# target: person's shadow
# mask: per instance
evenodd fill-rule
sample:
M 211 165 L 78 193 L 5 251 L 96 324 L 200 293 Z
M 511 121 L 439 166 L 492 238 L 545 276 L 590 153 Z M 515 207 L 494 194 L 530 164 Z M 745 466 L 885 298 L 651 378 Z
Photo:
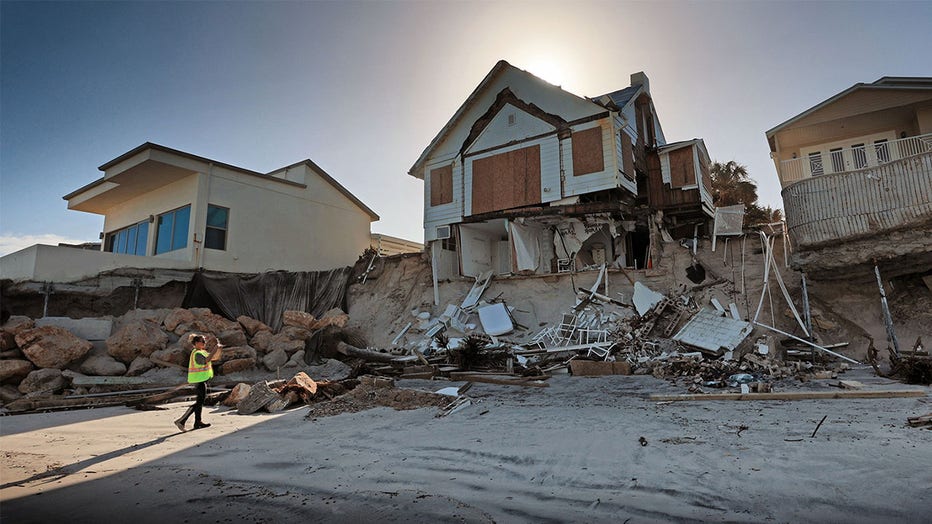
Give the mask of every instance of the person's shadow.
M 170 437 L 184 433 L 180 431 L 175 433 L 159 437 L 142 444 L 135 444 L 100 455 L 95 456 L 75 463 L 50 469 L 45 472 L 38 473 L 28 478 L 16 481 L 10 482 L 0 485 L 0 490 L 15 486 L 25 487 L 29 483 L 40 481 L 44 481 L 42 484 L 58 480 L 92 465 L 104 462 L 116 457 L 153 446 L 163 442 Z

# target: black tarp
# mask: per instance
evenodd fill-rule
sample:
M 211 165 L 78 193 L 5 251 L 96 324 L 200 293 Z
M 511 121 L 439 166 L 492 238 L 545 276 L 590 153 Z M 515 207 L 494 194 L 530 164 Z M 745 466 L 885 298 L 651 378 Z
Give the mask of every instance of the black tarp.
M 328 310 L 338 307 L 346 311 L 346 296 L 352 268 L 346 267 L 327 271 L 311 272 L 289 272 L 283 271 L 262 273 L 254 276 L 241 276 L 200 272 L 193 276 L 182 304 L 184 308 L 205 307 L 232 320 L 243 315 L 262 321 L 277 332 L 281 327 L 283 312 L 287 310 L 305 311 L 319 318 Z

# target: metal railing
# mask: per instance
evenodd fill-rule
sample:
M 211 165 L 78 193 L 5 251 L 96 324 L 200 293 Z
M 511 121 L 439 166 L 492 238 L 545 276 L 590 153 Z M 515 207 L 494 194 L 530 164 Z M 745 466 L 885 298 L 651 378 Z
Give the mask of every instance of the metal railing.
M 821 152 L 812 153 L 806 157 L 780 161 L 780 174 L 784 185 L 788 183 L 815 176 L 853 171 L 882 165 L 918 154 L 932 151 L 932 133 L 920 135 L 889 141 L 877 141 L 860 146 L 834 149 L 825 154 Z

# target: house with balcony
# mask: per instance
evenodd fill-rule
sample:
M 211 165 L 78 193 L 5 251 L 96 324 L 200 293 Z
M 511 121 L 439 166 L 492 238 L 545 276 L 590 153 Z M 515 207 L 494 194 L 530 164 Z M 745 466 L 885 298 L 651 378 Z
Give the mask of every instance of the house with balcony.
M 701 138 L 668 145 L 655 109 L 647 76 L 643 72 L 632 74 L 630 87 L 592 98 L 572 94 L 502 60 L 496 64 L 433 139 L 410 169 L 408 174 L 424 181 L 424 215 L 425 245 L 432 258 L 435 278 L 477 277 L 490 272 L 496 275 L 561 273 L 604 264 L 638 268 L 649 266 L 656 227 L 651 226 L 654 211 L 663 211 L 664 226 L 674 234 L 692 235 L 697 225 L 706 227 L 712 214 L 707 152 Z
M 902 273 L 930 267 L 932 263 L 932 96 L 932 77 L 883 77 L 875 82 L 857 84 L 768 130 L 766 134 L 781 186 L 787 227 L 794 250 L 793 263 L 804 271 L 830 276 L 847 274 L 836 270 L 845 268 L 872 267 L 875 261 L 890 273 Z
M 352 265 L 370 245 L 370 224 L 380 217 L 317 165 L 308 159 L 264 174 L 152 143 L 146 143 L 100 166 L 104 176 L 64 196 L 69 209 L 102 215 L 105 221 L 98 252 L 59 246 L 36 245 L 0 258 L 0 278 L 7 280 L 67 283 L 89 278 L 105 272 L 126 268 L 195 271 L 199 269 L 235 273 L 257 273 L 276 270 L 317 271 Z

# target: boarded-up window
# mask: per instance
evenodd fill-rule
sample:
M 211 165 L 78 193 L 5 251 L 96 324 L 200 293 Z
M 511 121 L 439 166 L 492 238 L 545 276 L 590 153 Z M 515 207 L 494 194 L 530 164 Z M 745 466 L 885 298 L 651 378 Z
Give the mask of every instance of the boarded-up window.
M 541 202 L 540 167 L 540 145 L 533 146 L 491 156 L 472 161 L 472 215 L 536 204 Z
M 693 162 L 693 151 L 692 147 L 683 147 L 669 153 L 671 176 L 671 187 L 676 188 L 696 184 Z
M 635 180 L 634 154 L 633 149 L 633 145 L 630 137 L 625 131 L 620 131 L 623 161 L 622 163 L 625 176 L 631 180 Z
M 572 133 L 573 176 L 578 176 L 596 172 L 600 172 L 604 170 L 604 162 L 602 136 L 602 131 L 600 127 Z
M 436 206 L 453 202 L 452 185 L 452 166 L 449 165 L 430 170 L 430 206 Z

